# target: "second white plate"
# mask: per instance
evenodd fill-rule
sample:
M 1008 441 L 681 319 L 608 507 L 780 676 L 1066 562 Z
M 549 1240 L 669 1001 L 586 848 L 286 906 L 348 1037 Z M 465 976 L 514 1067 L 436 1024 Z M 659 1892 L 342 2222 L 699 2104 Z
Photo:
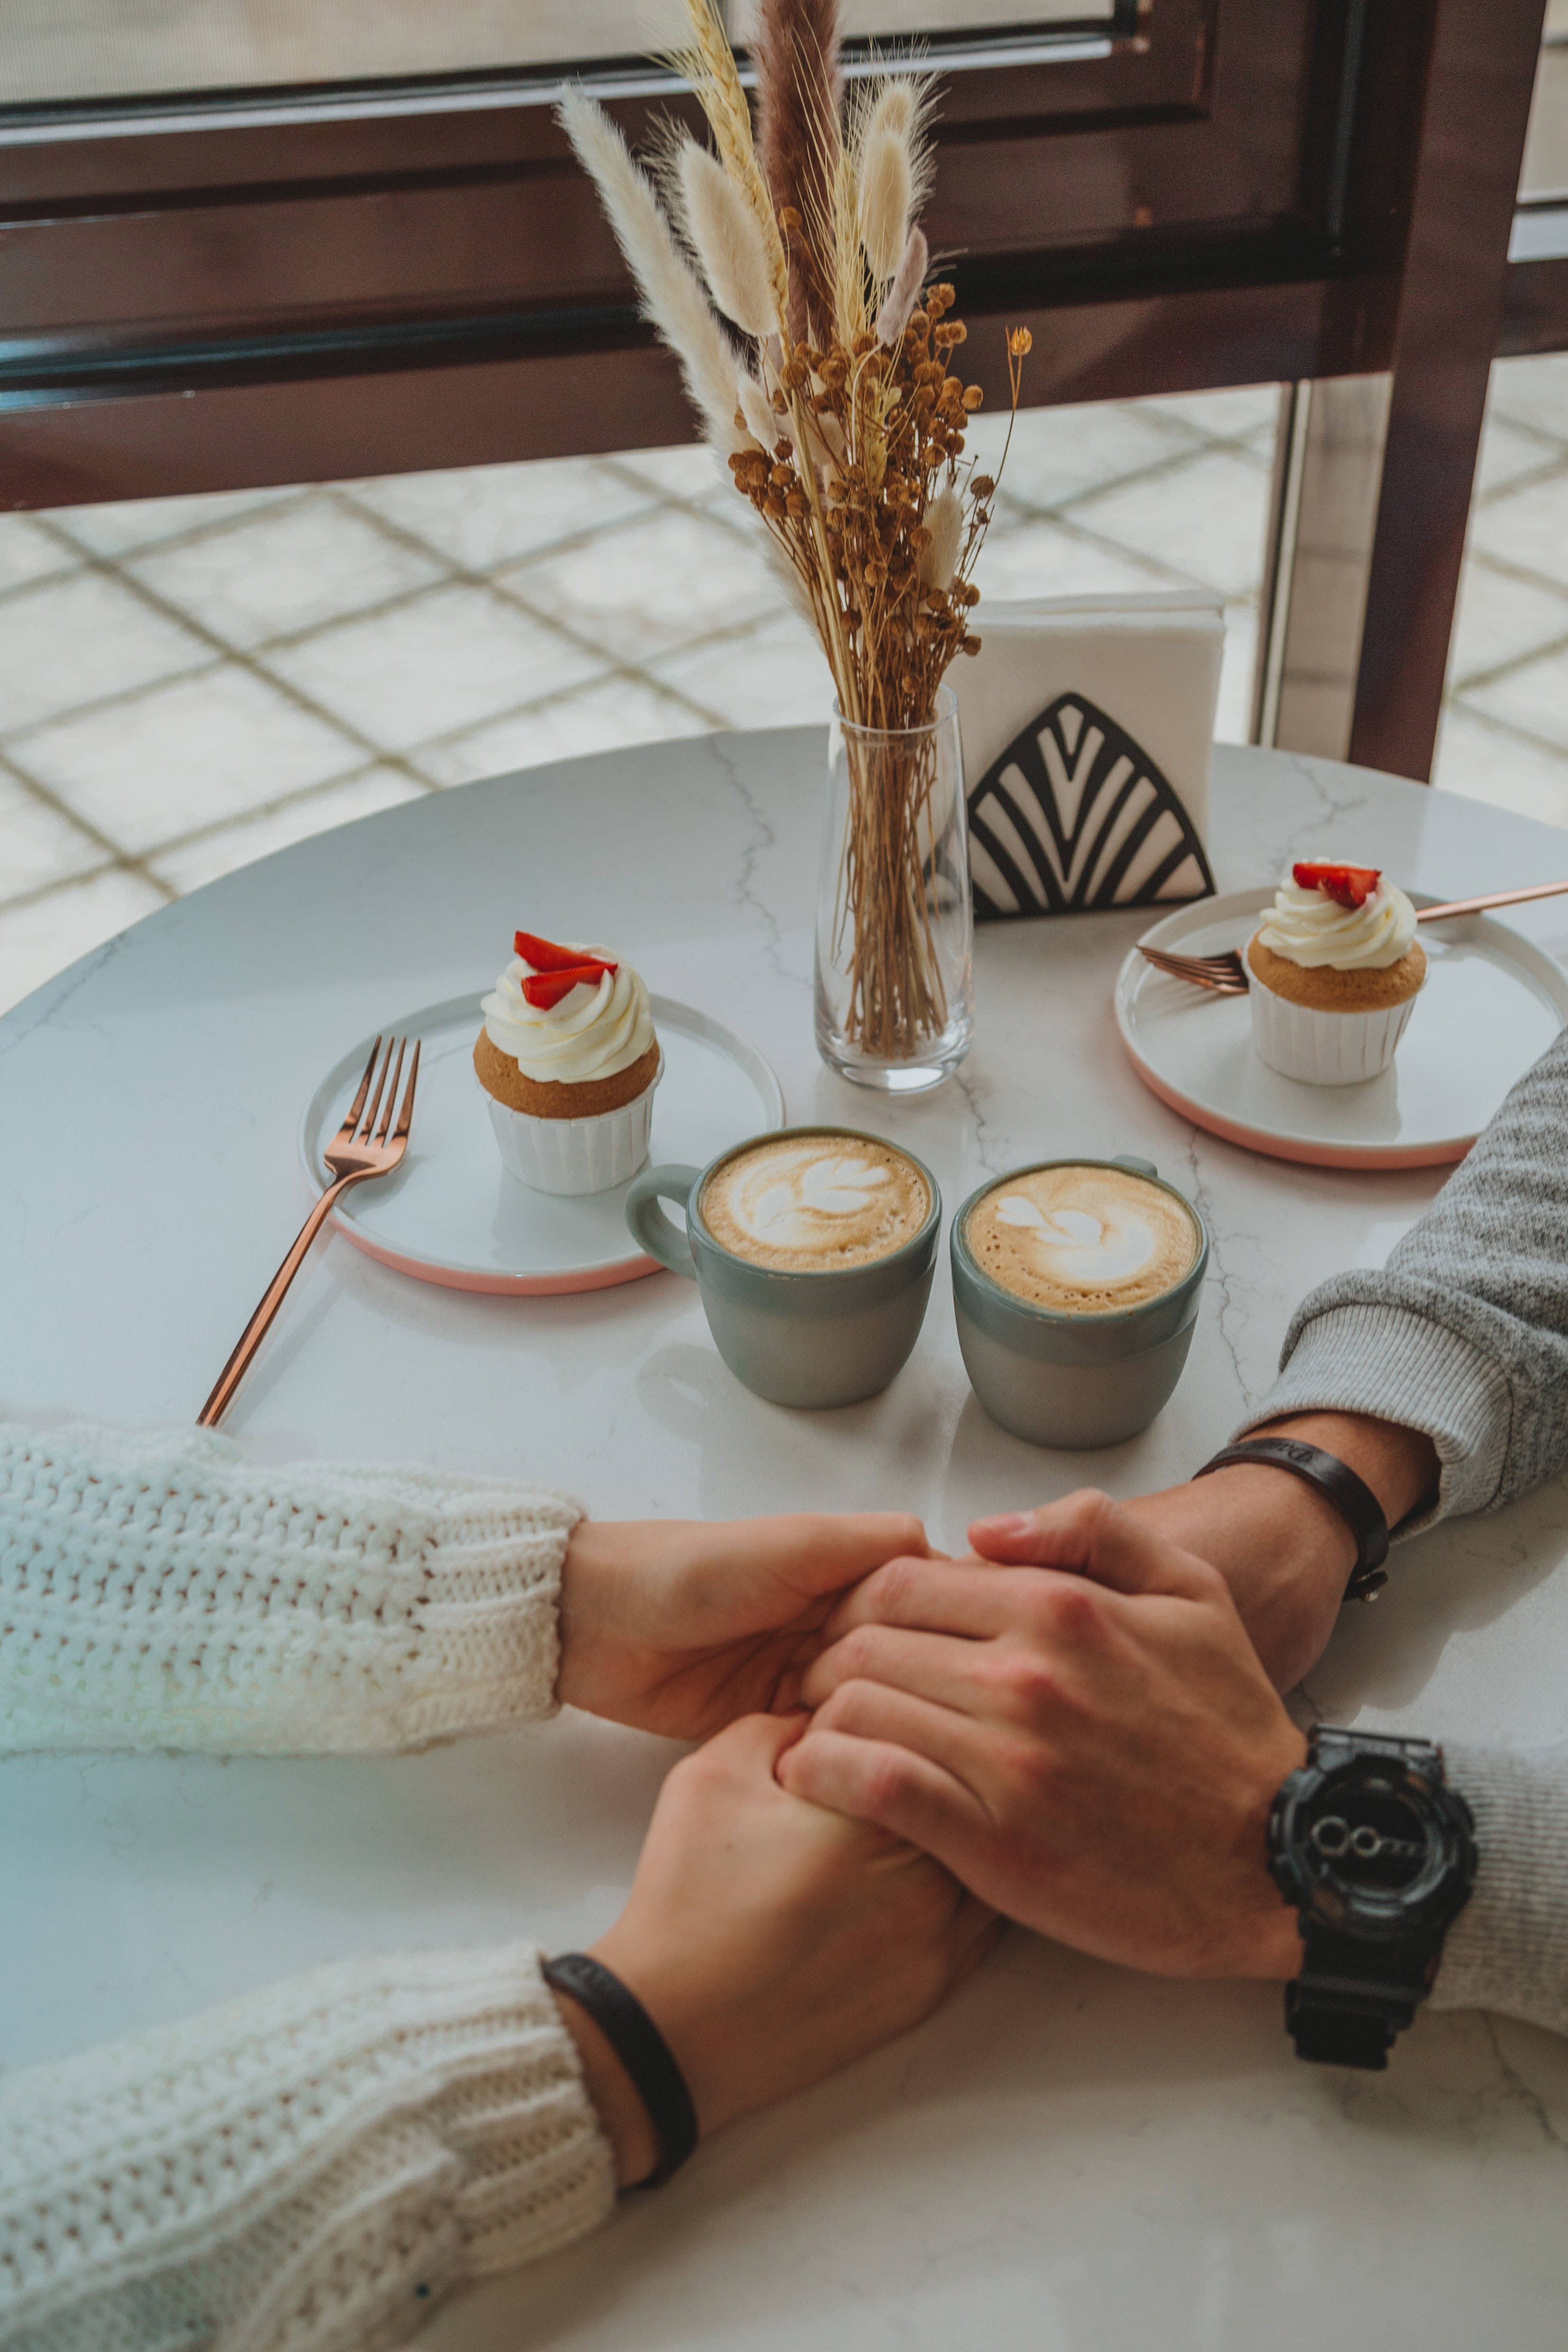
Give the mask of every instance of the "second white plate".
M 1391 1068 L 1375 1079 L 1345 1087 L 1316 1087 L 1285 1077 L 1266 1066 L 1252 1049 L 1249 1006 L 1245 997 L 1221 997 L 1157 972 L 1134 948 L 1120 970 L 1113 996 L 1117 1024 L 1133 1065 L 1155 1094 L 1199 1126 L 1268 1156 L 1330 1167 L 1390 1169 L 1447 1164 L 1462 1158 L 1511 1088 L 1568 1023 L 1568 976 L 1551 957 L 1498 920 L 1484 916 L 1423 927 L 1419 936 L 1429 960 L 1429 975 Z M 1230 894 L 1182 908 L 1142 935 L 1149 944 L 1192 955 L 1244 946 L 1273 896 L 1271 887 Z M 1412 893 L 1417 906 L 1434 903 L 1430 897 Z
M 587 1196 L 558 1196 L 532 1191 L 504 1171 L 471 1056 L 483 1015 L 477 992 L 431 1005 L 387 1026 L 387 1033 L 422 1041 L 421 1068 L 409 1151 L 394 1176 L 352 1189 L 332 1218 L 333 1225 L 365 1253 L 407 1275 L 449 1287 L 515 1295 L 547 1295 L 611 1286 L 658 1270 L 658 1263 L 637 1248 L 623 1222 L 627 1185 Z M 654 993 L 650 1005 L 665 1062 L 653 1111 L 651 1160 L 705 1164 L 730 1144 L 784 1125 L 784 1099 L 777 1077 L 762 1054 L 737 1033 L 695 1008 Z M 346 1113 L 370 1051 L 368 1037 L 342 1055 L 319 1085 L 302 1118 L 298 1139 L 301 1163 L 313 1192 L 327 1181 L 320 1153 Z

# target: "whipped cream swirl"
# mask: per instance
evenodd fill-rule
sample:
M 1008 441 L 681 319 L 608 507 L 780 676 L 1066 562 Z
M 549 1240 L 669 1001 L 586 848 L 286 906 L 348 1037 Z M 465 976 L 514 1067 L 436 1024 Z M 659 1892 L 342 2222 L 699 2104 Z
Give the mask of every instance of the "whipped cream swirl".
M 631 965 L 608 949 L 562 942 L 589 961 L 617 961 L 617 971 L 605 972 L 596 984 L 578 983 L 549 1009 L 536 1008 L 524 998 L 522 984 L 535 969 L 519 957 L 513 958 L 483 1003 L 486 1032 L 498 1051 L 515 1060 L 523 1076 L 535 1083 L 581 1083 L 612 1076 L 637 1062 L 655 1043 L 647 985 Z
M 1345 908 L 1318 887 L 1304 888 L 1291 880 L 1284 881 L 1276 891 L 1274 906 L 1257 934 L 1262 944 L 1285 960 L 1306 968 L 1326 967 L 1340 971 L 1387 969 L 1399 961 L 1414 943 L 1416 931 L 1415 908 L 1406 895 L 1383 877 L 1361 908 Z

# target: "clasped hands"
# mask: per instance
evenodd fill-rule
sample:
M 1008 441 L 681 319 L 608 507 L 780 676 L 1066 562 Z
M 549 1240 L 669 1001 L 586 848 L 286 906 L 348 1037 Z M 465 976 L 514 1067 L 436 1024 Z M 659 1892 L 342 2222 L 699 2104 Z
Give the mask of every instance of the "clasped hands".
M 593 1951 L 639 1995 L 683 2064 L 705 2133 L 801 2087 L 914 2026 L 974 1967 L 1009 1917 L 1094 1954 L 1165 1974 L 1292 1975 L 1300 1954 L 1295 1927 L 1263 1867 L 1264 1825 L 1275 1790 L 1304 1753 L 1221 1570 L 1164 1531 L 1160 1496 L 1126 1508 L 1088 1491 L 1025 1516 L 975 1524 L 969 1560 L 933 1557 L 919 1521 L 898 1514 L 706 1523 L 580 1524 L 562 1574 L 560 1699 L 612 1719 L 704 1745 L 673 1769 L 661 1794 L 625 1912 Z M 563 2001 L 623 2183 L 647 2177 L 657 2153 L 641 2104 L 591 2022 Z M 1313 1635 L 1298 1622 L 1283 1632 L 1277 1592 L 1245 1596 L 1284 1658 Z M 1322 1609 L 1295 1560 L 1296 1616 Z M 1179 1520 L 1192 1489 L 1177 1489 L 1163 1518 Z M 1343 1530 L 1323 1528 L 1319 1547 L 1332 1553 Z

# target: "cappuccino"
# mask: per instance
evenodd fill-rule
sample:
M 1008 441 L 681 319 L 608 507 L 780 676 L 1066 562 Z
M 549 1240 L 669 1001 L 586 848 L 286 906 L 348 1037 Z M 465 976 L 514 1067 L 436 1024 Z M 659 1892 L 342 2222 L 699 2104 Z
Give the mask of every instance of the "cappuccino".
M 1194 1221 L 1178 1196 L 1117 1166 L 1059 1164 L 1006 1178 L 982 1197 L 967 1215 L 964 1239 L 976 1264 L 995 1284 L 1026 1304 L 1063 1315 L 1093 1316 L 1145 1305 L 1176 1285 L 1194 1265 L 1201 1243 Z
M 894 1147 L 869 1137 L 826 1132 L 763 1141 L 722 1161 L 705 1182 L 697 1206 L 706 1229 L 726 1250 L 754 1265 L 784 1272 L 830 1272 L 863 1266 L 891 1255 L 914 1239 L 928 1220 L 932 1205 L 929 1187 L 917 1166 Z

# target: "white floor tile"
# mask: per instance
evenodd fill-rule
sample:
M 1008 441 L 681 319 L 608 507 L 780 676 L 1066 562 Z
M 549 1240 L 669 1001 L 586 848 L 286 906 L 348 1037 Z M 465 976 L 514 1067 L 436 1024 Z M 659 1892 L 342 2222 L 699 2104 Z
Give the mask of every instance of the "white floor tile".
M 313 627 L 432 583 L 444 575 L 439 566 L 327 497 L 314 497 L 270 512 L 265 509 L 227 528 L 131 558 L 123 568 L 235 647 L 247 651 L 272 637 Z
M 1493 409 L 1485 425 L 1477 469 L 1474 494 L 1478 500 L 1487 500 L 1508 488 L 1510 485 L 1563 462 L 1563 447 L 1532 430 L 1521 430 Z
M 1037 510 L 1049 509 L 1148 467 L 1163 463 L 1192 446 L 1190 436 L 1176 434 L 1143 411 L 1114 404 L 1019 411 L 1003 467 L 1001 458 L 1009 424 L 1005 412 L 977 418 L 967 438 L 978 469 L 998 478 L 1003 500 Z
M 1180 424 L 1197 433 L 1215 437 L 1250 439 L 1262 430 L 1271 435 L 1278 415 L 1279 388 L 1275 383 L 1179 394 L 1158 395 L 1127 405 L 1135 412 Z
M 45 888 L 105 864 L 105 849 L 63 814 L 9 776 L 0 772 L 0 902 Z
M 665 448 L 618 453 L 613 462 L 614 473 L 632 476 L 659 496 L 703 503 L 718 488 L 740 501 L 740 494 L 734 490 L 727 471 L 706 444 L 696 442 Z
M 649 509 L 653 490 L 623 484 L 589 461 L 566 458 L 371 479 L 348 486 L 352 498 L 423 540 L 465 569 L 480 572 L 582 533 L 611 527 Z
M 225 821 L 362 763 L 364 755 L 350 739 L 298 709 L 286 695 L 236 665 L 224 665 L 129 701 L 40 729 L 17 749 L 18 762 L 132 856 L 194 830 Z
M 1516 579 L 1495 570 L 1472 551 L 1463 570 L 1459 604 L 1448 669 L 1449 691 L 1462 689 L 1472 677 L 1524 656 L 1568 634 L 1568 587 L 1561 593 Z
M 1471 715 L 1462 705 L 1450 705 L 1444 714 L 1433 776 L 1435 786 L 1568 828 L 1568 759 L 1522 743 Z
M 16 594 L 0 604 L 0 731 L 10 735 L 65 710 L 211 662 L 214 656 L 201 640 L 146 605 L 131 590 L 97 572 L 79 572 Z
M 1047 520 L 1017 521 L 999 512 L 982 549 L 974 575 L 984 599 L 1102 594 L 1173 586 L 1169 572 L 1107 546 L 1096 538 L 1081 537 Z M 983 601 L 978 616 L 983 627 Z
M 1568 445 L 1568 353 L 1550 353 L 1507 359 L 1493 363 L 1490 399 L 1493 413 L 1505 419 L 1531 425 Z
M 166 901 L 150 883 L 116 867 L 87 880 L 70 883 L 16 907 L 0 908 L 0 1012 L 9 1008 L 70 963 Z
M 742 638 L 692 649 L 655 664 L 653 674 L 711 712 L 725 726 L 742 729 L 824 723 L 831 714 L 834 691 L 825 656 L 804 623 L 786 613 Z
M 1568 649 L 1524 664 L 1487 684 L 1469 689 L 1462 698 L 1466 707 L 1568 750 Z
M 705 720 L 669 698 L 612 675 L 580 689 L 570 697 L 528 712 L 509 715 L 444 743 L 422 748 L 415 760 L 422 774 L 444 786 L 596 751 L 704 731 Z
M 182 895 L 295 843 L 423 794 L 420 787 L 396 769 L 378 767 L 340 784 L 329 784 L 292 802 L 160 852 L 146 862 L 158 879 Z
M 1161 562 L 1174 573 L 1218 589 L 1228 596 L 1256 593 L 1260 572 L 1270 492 L 1270 473 L 1260 462 L 1226 450 L 1203 453 L 1183 467 L 1148 481 L 1127 484 L 1086 499 L 1073 508 L 1072 521 L 1133 553 Z
M 1503 562 L 1526 568 L 1545 578 L 1568 586 L 1568 472 L 1567 468 L 1542 482 L 1528 483 L 1487 502 L 1474 515 L 1470 529 L 1470 547 Z
M 49 519 L 87 551 L 110 557 L 193 530 L 204 529 L 299 496 L 292 488 L 257 488 L 66 508 L 53 510 Z
M 382 748 L 400 749 L 470 726 L 529 699 L 569 687 L 594 674 L 603 664 L 480 587 L 441 589 L 385 614 L 329 625 L 298 645 L 268 655 L 267 665 Z
M 546 613 L 618 659 L 642 664 L 707 635 L 771 614 L 783 604 L 783 592 L 768 570 L 759 540 L 733 536 L 701 518 L 665 508 L 580 546 L 507 568 L 498 575 L 536 610 Z
M 0 514 L 0 589 L 8 589 L 70 569 L 79 559 L 72 551 L 61 546 L 24 514 Z

